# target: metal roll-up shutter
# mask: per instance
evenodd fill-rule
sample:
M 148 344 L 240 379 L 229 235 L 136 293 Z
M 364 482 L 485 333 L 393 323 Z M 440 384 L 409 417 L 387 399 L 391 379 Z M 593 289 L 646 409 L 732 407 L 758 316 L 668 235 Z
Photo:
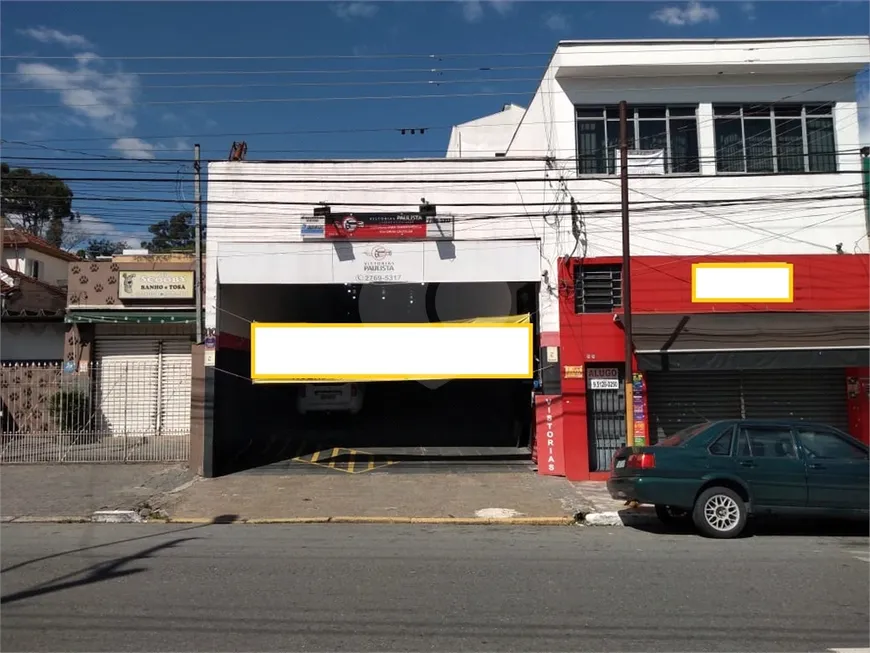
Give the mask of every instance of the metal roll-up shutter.
M 654 443 L 686 427 L 709 420 L 726 419 L 737 419 L 741 417 L 740 376 L 739 371 L 669 371 L 665 372 L 650 372 L 646 373 L 648 422 L 650 442 Z
M 101 423 L 107 435 L 118 436 L 145 436 L 154 435 L 156 431 L 158 406 L 157 391 L 159 357 L 159 342 L 156 337 L 100 337 L 96 341 L 95 396 Z
M 746 417 L 758 419 L 781 419 L 785 418 L 815 421 L 831 425 L 848 432 L 849 427 L 845 371 L 841 369 L 796 369 L 792 370 L 747 370 L 742 373 L 743 394 Z
M 164 339 L 161 343 L 159 409 L 159 416 L 158 432 L 162 435 L 188 435 L 190 431 L 191 381 L 192 372 L 191 361 L 191 341 L 185 337 L 180 339 Z

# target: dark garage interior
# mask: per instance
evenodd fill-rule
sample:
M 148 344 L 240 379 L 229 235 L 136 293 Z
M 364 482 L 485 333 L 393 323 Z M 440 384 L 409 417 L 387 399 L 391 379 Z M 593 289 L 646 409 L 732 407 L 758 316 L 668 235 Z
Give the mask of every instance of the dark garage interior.
M 362 404 L 359 413 L 337 412 L 300 414 L 296 404 L 302 383 L 253 384 L 250 380 L 250 351 L 220 347 L 216 357 L 214 448 L 215 473 L 219 475 L 246 470 L 291 472 L 400 471 L 469 468 L 501 468 L 505 465 L 530 465 L 529 441 L 533 422 L 532 379 L 381 382 L 362 382 Z M 220 305 L 238 317 L 257 321 L 331 323 L 440 321 L 530 313 L 534 322 L 537 300 L 537 285 L 532 283 L 507 284 L 437 284 L 258 286 L 256 291 L 230 291 Z M 247 297 L 248 310 L 231 305 L 232 296 Z M 252 296 L 270 298 L 258 305 L 249 301 Z M 353 344 L 336 343 L 337 349 Z

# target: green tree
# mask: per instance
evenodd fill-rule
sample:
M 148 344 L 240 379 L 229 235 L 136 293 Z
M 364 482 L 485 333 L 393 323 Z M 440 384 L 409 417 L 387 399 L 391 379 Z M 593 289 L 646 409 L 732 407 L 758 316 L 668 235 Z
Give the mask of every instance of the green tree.
M 195 230 L 192 213 L 186 211 L 178 213 L 168 220 L 161 221 L 150 226 L 148 230 L 152 235 L 151 241 L 142 241 L 141 246 L 152 253 L 181 252 L 192 252 L 195 248 Z
M 77 251 L 78 256 L 85 259 L 92 260 L 102 256 L 109 256 L 121 254 L 126 245 L 123 241 L 113 241 L 103 238 L 89 240 L 83 248 Z
M 12 168 L 3 162 L 0 166 L 0 213 L 27 232 L 44 239 L 56 247 L 64 247 L 64 228 L 68 222 L 80 221 L 80 217 L 72 209 L 73 192 L 61 178 L 45 173 L 35 173 L 26 168 Z

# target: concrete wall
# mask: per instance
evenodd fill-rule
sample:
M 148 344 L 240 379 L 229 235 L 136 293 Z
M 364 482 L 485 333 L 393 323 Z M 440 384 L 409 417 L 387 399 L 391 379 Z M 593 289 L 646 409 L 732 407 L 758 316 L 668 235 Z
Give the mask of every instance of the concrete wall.
M 525 113 L 525 109 L 516 105 L 505 105 L 502 111 L 455 126 L 452 130 L 446 154 L 447 158 L 470 157 L 492 157 L 505 154 L 518 125 Z
M 3 250 L 3 266 L 28 275 L 27 261 L 38 261 L 40 269 L 37 280 L 56 286 L 63 286 L 67 284 L 68 270 L 68 262 L 29 248 L 6 246 Z
M 61 361 L 64 357 L 64 349 L 66 333 L 66 325 L 61 322 L 14 322 L 4 321 L 0 327 L 0 360 L 7 361 Z

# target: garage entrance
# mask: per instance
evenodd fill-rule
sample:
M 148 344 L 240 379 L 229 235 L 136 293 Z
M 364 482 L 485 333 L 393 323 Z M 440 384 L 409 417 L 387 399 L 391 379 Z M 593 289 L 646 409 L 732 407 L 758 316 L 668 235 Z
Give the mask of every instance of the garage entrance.
M 505 465 L 530 466 L 530 436 L 533 425 L 533 379 L 407 381 L 300 384 L 251 384 L 249 351 L 220 346 L 216 361 L 215 465 L 219 474 L 255 468 L 258 472 L 345 473 L 431 471 L 437 469 L 504 469 Z M 250 330 L 250 322 L 351 324 L 356 323 L 427 323 L 529 314 L 536 322 L 538 290 L 536 282 L 520 282 L 377 284 L 229 285 L 220 288 L 221 333 L 230 329 L 240 341 Z M 353 343 L 337 341 L 334 348 L 353 347 Z

